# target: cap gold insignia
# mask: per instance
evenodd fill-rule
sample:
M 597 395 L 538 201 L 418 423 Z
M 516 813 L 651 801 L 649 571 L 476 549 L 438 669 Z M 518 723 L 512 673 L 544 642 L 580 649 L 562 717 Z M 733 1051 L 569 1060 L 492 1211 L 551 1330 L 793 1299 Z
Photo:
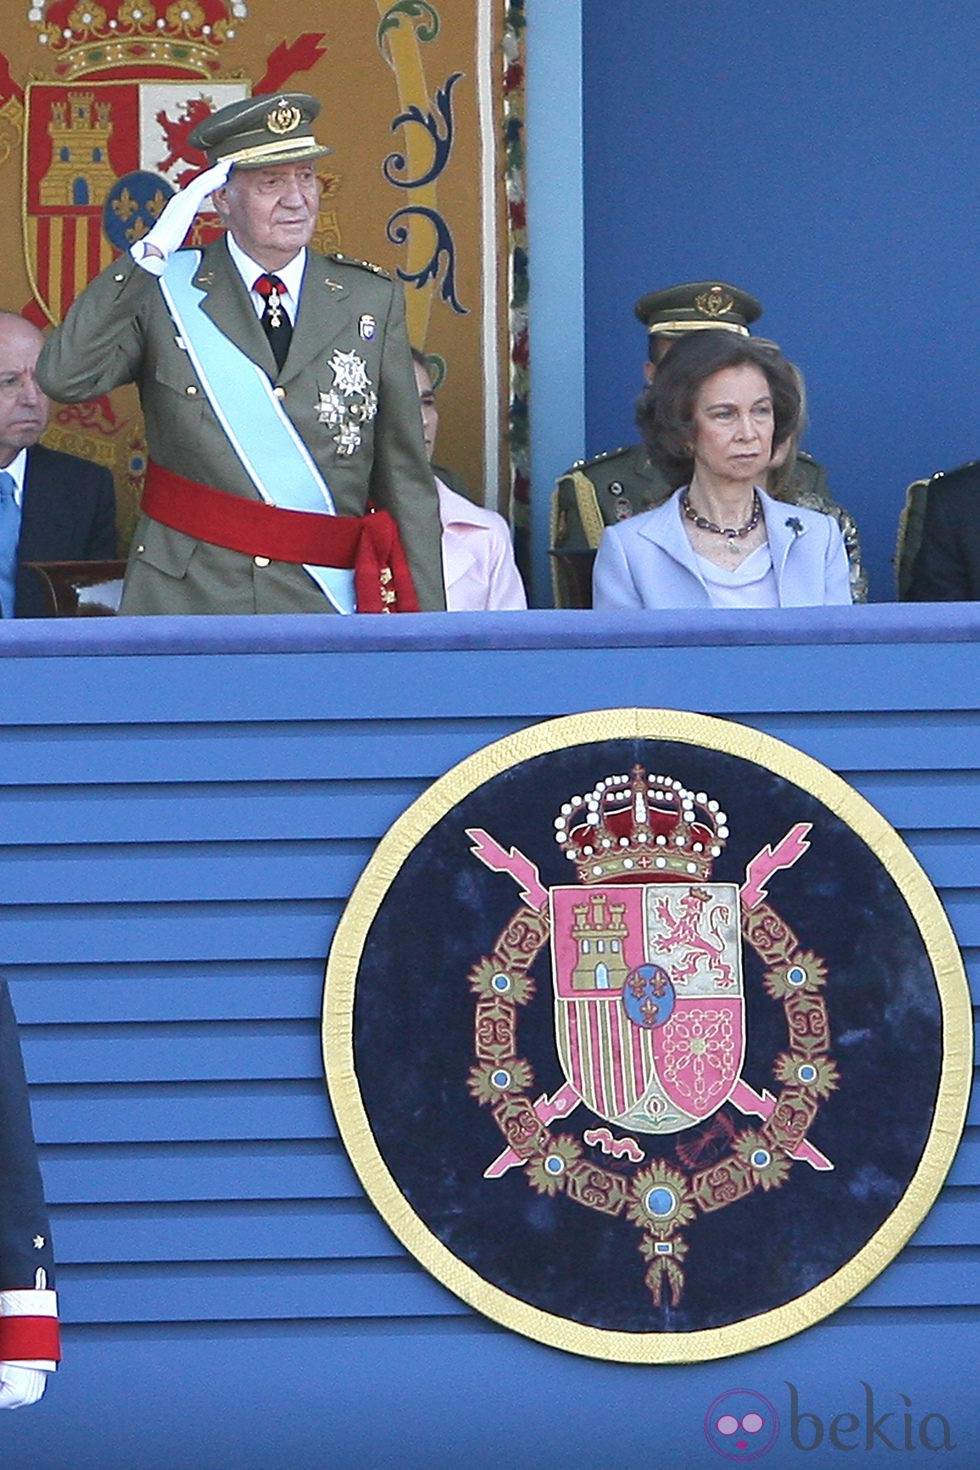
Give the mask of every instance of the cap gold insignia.
M 706 316 L 715 317 L 732 311 L 734 304 L 732 297 L 724 298 L 721 286 L 714 286 L 707 292 L 703 293 L 695 298 L 695 307 Z
M 294 131 L 301 124 L 302 116 L 299 108 L 281 101 L 266 117 L 265 124 L 268 130 L 273 133 L 279 135 L 287 134 Z

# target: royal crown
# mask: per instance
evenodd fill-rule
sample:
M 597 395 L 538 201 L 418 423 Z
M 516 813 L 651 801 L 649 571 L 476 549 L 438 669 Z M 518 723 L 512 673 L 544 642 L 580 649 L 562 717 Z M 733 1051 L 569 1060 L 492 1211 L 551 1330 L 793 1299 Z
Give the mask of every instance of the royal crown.
M 90 72 L 128 74 L 135 67 L 153 68 L 156 73 L 210 75 L 218 66 L 220 44 L 236 36 L 236 24 L 248 17 L 246 0 L 116 0 L 88 3 L 84 0 L 32 0 L 28 10 L 28 20 L 38 31 L 38 39 L 56 61 L 56 72 L 69 80 Z
M 704 792 L 694 793 L 669 776 L 649 775 L 637 764 L 630 773 L 605 777 L 585 796 L 575 796 L 563 806 L 555 821 L 555 837 L 569 860 L 576 864 L 579 880 L 585 884 L 709 878 L 713 860 L 720 855 L 728 835 L 726 814 Z

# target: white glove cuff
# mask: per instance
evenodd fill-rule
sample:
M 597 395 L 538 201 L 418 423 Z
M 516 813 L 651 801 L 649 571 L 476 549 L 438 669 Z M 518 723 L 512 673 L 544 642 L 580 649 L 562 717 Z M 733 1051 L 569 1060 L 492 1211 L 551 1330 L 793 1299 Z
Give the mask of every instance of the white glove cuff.
M 142 269 L 155 276 L 162 275 L 167 263 L 165 259 L 160 255 L 148 253 L 145 240 L 141 240 L 134 243 L 130 248 L 130 255 Z

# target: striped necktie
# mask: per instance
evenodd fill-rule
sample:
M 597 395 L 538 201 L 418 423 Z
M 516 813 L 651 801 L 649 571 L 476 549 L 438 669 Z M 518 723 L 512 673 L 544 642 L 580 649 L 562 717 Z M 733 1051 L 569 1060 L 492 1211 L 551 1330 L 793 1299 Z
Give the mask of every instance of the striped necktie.
M 21 519 L 21 511 L 15 499 L 15 483 L 13 477 L 5 470 L 0 470 L 0 609 L 4 618 L 14 616 L 17 557 Z

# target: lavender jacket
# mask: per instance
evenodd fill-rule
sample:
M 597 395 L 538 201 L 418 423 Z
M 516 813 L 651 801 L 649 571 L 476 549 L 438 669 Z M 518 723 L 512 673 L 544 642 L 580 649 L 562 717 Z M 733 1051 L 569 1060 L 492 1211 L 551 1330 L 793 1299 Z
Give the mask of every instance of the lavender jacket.
M 708 590 L 684 527 L 678 491 L 661 506 L 604 529 L 593 571 L 593 606 L 598 609 L 656 609 L 710 607 Z M 832 516 L 775 500 L 759 490 L 781 606 L 807 606 L 851 603 L 847 557 L 839 526 Z

